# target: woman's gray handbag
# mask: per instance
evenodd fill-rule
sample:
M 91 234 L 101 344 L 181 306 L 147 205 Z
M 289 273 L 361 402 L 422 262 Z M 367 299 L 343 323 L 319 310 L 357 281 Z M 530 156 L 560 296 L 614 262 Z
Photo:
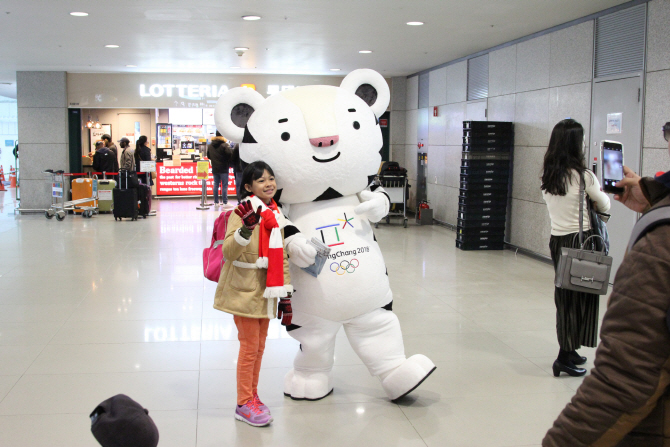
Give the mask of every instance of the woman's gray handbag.
M 585 185 L 582 177 L 580 188 L 579 229 L 579 242 L 580 248 L 573 248 L 563 247 L 556 272 L 555 281 L 555 286 L 559 288 L 592 294 L 605 295 L 608 289 L 612 263 L 612 257 L 606 255 L 605 251 L 596 251 L 594 242 L 602 236 L 592 235 L 584 241 L 583 228 L 583 207 L 585 196 Z M 592 238 L 592 249 L 584 249 Z

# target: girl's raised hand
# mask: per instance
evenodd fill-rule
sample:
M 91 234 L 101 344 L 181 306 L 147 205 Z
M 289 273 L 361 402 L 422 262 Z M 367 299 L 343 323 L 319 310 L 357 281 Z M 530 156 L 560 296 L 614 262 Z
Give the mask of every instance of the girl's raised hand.
M 256 211 L 254 211 L 250 201 L 248 199 L 247 201 L 240 203 L 236 209 L 235 208 L 235 213 L 241 218 L 245 227 L 251 231 L 259 224 L 260 218 L 261 207 L 260 205 Z

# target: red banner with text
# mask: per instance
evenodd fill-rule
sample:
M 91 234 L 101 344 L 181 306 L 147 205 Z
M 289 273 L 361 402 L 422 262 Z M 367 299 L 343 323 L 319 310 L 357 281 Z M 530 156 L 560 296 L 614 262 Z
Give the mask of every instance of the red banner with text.
M 182 162 L 180 166 L 165 166 L 160 162 L 156 164 L 156 191 L 158 196 L 185 196 L 189 195 L 193 196 L 200 195 L 202 191 L 202 181 L 197 178 L 197 163 L 193 162 Z M 227 185 L 228 195 L 235 195 L 236 191 L 234 173 L 233 169 L 230 168 Z M 213 195 L 213 174 L 210 166 L 209 173 L 209 177 L 207 181 L 207 195 Z

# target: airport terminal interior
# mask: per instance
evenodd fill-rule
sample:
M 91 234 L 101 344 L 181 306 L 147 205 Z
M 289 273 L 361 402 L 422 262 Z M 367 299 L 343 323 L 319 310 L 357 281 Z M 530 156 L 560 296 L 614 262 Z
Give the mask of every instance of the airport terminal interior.
M 364 446 L 535 447 L 591 443 L 557 444 L 542 440 L 593 369 L 597 346 L 579 346 L 585 373 L 558 374 L 556 271 L 551 257 L 552 219 L 542 188 L 543 165 L 555 124 L 565 121 L 582 123 L 584 162 L 603 186 L 625 166 L 649 180 L 669 170 L 670 94 L 670 0 L 437 1 L 283 2 L 204 1 L 52 2 L 9 0 L 0 9 L 0 250 L 0 447 L 150 446 L 133 440 L 132 425 L 111 426 L 110 439 L 126 430 L 125 444 L 104 443 L 95 424 L 111 423 L 97 405 L 117 394 L 127 395 L 148 411 L 163 447 L 248 446 Z M 269 292 L 273 257 L 262 267 L 258 251 L 275 249 L 265 213 L 256 232 L 231 231 L 223 248 L 253 243 L 240 251 L 247 262 L 227 259 L 210 281 L 203 249 L 222 250 L 211 238 L 221 215 L 244 227 L 233 212 L 240 203 L 236 177 L 249 162 L 263 159 L 274 169 L 283 217 L 274 211 L 285 239 L 293 287 L 293 323 L 270 318 L 257 392 L 273 419 L 255 427 L 240 409 L 240 316 L 219 309 L 226 296 L 255 293 L 231 285 L 227 275 L 254 268 Z M 592 324 L 598 334 L 638 216 L 608 194 L 611 268 L 607 292 L 593 296 Z M 308 276 L 293 250 L 302 242 L 331 250 L 322 271 Z M 224 137 L 228 146 L 226 171 L 216 174 L 214 150 Z M 132 170 L 140 172 L 129 187 L 123 163 L 126 145 L 135 152 Z M 116 167 L 100 173 L 101 159 L 116 144 Z M 335 323 L 334 349 L 316 339 Z M 389 384 L 408 365 L 414 374 L 395 388 Z M 219 202 L 214 205 L 213 174 L 222 177 Z M 402 366 L 381 367 L 384 354 Z M 369 244 L 363 248 L 350 243 L 354 235 Z M 318 357 L 327 366 L 304 366 Z M 607 164 L 612 153 L 619 154 L 618 165 Z M 326 393 L 311 390 L 314 383 L 325 386 Z

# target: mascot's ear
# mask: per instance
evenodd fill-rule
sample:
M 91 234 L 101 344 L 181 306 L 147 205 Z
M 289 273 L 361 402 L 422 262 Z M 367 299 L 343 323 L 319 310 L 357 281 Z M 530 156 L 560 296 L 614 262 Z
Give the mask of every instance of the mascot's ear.
M 236 87 L 221 95 L 216 104 L 214 115 L 215 122 L 217 130 L 225 137 L 237 143 L 241 142 L 243 139 L 245 127 L 251 115 L 260 105 L 264 100 L 263 96 L 254 90 L 246 87 Z
M 348 74 L 341 83 L 341 87 L 362 98 L 371 108 L 377 117 L 381 116 L 386 110 L 390 102 L 390 91 L 387 81 L 377 72 L 370 69 L 357 69 Z

